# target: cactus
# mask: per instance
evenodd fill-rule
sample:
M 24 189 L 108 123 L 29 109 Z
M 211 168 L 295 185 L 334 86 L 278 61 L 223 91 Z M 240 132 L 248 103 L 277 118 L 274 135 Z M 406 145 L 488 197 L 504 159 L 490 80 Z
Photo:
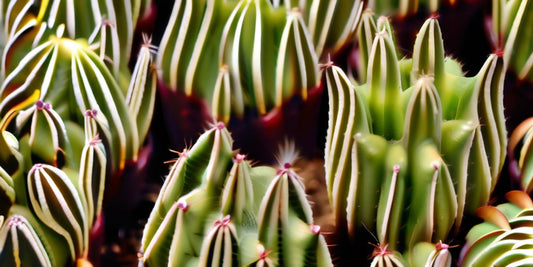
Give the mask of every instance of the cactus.
M 443 43 L 437 18 L 428 18 L 417 35 L 412 59 L 398 59 L 387 21 L 381 21 L 378 29 L 370 13 L 364 13 L 360 36 L 371 36 L 373 31 L 377 32 L 371 46 L 368 38 L 361 40 L 368 52 L 360 54 L 368 56 L 366 78 L 362 85 L 354 86 L 341 69 L 331 65 L 325 70 L 329 97 L 329 121 L 325 157 L 326 178 L 329 196 L 335 213 L 338 231 L 347 232 L 355 246 L 362 246 L 365 231 L 376 232 L 379 245 L 376 254 L 380 257 L 393 255 L 392 251 L 411 253 L 419 242 L 442 243 L 460 229 L 463 216 L 472 215 L 477 208 L 486 204 L 499 176 L 505 158 L 506 136 L 502 111 L 503 63 L 501 56 L 494 54 L 489 56 L 479 73 L 473 77 L 463 77 L 456 61 L 444 56 Z
M 141 8 L 141 1 L 110 4 L 96 2 L 86 3 L 98 16 L 88 17 L 83 3 L 64 1 L 5 1 L 2 5 L 6 43 L 2 59 L 2 85 L 0 91 L 0 144 L 2 148 L 0 164 L 2 204 L 0 214 L 7 219 L 0 227 L 0 262 L 9 265 L 28 265 L 61 266 L 76 264 L 90 264 L 89 249 L 91 230 L 101 217 L 105 186 L 111 179 L 123 172 L 127 161 L 135 161 L 149 129 L 155 97 L 155 74 L 151 57 L 155 48 L 147 37 L 140 50 L 135 69 L 131 74 L 127 68 L 133 35 L 133 27 Z M 106 22 L 101 21 L 102 16 L 107 18 Z
M 462 250 L 460 262 L 461 266 L 487 265 L 504 266 L 518 266 L 530 263 L 532 258 L 531 240 L 532 240 L 530 225 L 533 203 L 528 195 L 521 191 L 512 191 L 505 194 L 510 203 L 501 204 L 496 207 L 490 206 L 481 207 L 477 213 L 485 222 L 474 226 L 469 232 L 466 238 L 466 243 Z
M 290 161 L 284 162 L 277 172 L 271 167 L 251 167 L 244 155 L 238 154 L 232 158 L 232 140 L 223 124 L 219 123 L 204 133 L 192 147 L 180 153 L 164 183 L 154 208 L 150 216 L 143 235 L 141 263 L 150 266 L 183 266 L 187 265 L 214 266 L 270 266 L 274 265 L 289 266 L 331 266 L 331 260 L 318 226 L 312 224 L 311 210 L 306 198 L 301 178 L 291 168 Z
M 185 97 L 195 104 L 200 99 L 198 114 L 204 114 L 201 119 L 225 122 L 238 137 L 243 131 L 237 131 L 240 124 L 250 127 L 259 127 L 258 131 L 279 131 L 276 127 L 282 128 L 278 138 L 296 135 L 276 122 L 285 119 L 280 112 L 293 99 L 315 106 L 320 95 L 318 61 L 347 47 L 354 35 L 363 6 L 362 1 L 269 1 L 265 0 L 239 1 L 206 0 L 202 1 L 176 1 L 161 43 L 157 61 L 161 72 L 162 92 L 170 97 Z M 169 110 L 164 114 L 174 123 L 178 120 L 181 124 L 198 122 L 176 117 L 175 101 L 168 101 L 162 105 Z M 249 147 L 242 147 L 246 152 L 253 153 Z M 263 138 L 277 138 L 272 134 Z M 181 139 L 177 139 L 175 145 L 181 144 Z
M 528 42 L 520 41 L 531 38 L 531 33 L 529 30 L 532 24 L 530 18 L 533 13 L 533 2 L 529 0 L 525 1 L 508 1 L 492 0 L 492 29 L 493 41 L 498 48 L 504 51 L 504 56 L 506 64 L 508 64 L 510 69 L 514 71 L 520 80 L 527 80 L 531 81 L 533 78 L 533 46 Z

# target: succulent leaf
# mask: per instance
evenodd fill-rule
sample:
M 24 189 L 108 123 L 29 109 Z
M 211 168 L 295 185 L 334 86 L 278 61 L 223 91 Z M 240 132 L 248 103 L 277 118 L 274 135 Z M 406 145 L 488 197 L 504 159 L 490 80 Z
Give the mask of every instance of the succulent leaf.
M 504 16 L 509 21 L 503 22 L 506 33 L 506 39 L 504 51 L 504 62 L 514 69 L 520 79 L 527 79 L 531 80 L 533 77 L 533 50 L 531 46 L 528 42 L 522 42 L 518 40 L 528 40 L 532 35 L 530 30 L 532 23 L 531 19 L 531 14 L 533 14 L 533 1 L 528 0 L 526 1 L 508 1 L 507 3 L 506 10 L 508 10 Z
M 449 245 L 445 244 L 441 242 L 434 244 L 427 242 L 421 242 L 416 244 L 411 253 L 410 258 L 412 262 L 411 266 L 416 267 L 423 267 L 421 266 L 430 267 L 450 267 L 452 264 L 452 258 L 451 254 L 449 250 Z
M 27 120 L 30 120 L 30 136 L 29 141 L 33 153 L 45 162 L 52 164 L 56 166 L 61 166 L 65 164 L 66 155 L 70 155 L 70 143 L 63 120 L 56 111 L 52 108 L 50 104 L 42 101 L 38 100 L 33 107 L 19 113 L 17 117 L 17 128 L 22 129 Z
M 490 265 L 499 264 L 503 264 L 507 266 L 519 266 L 526 262 L 530 262 L 533 257 L 533 247 L 531 241 L 532 228 L 531 227 L 531 200 L 523 201 L 530 197 L 523 192 L 515 191 L 511 191 L 506 196 L 513 202 L 499 205 L 496 207 L 488 206 L 481 208 L 478 213 L 482 216 L 485 222 L 477 225 L 467 234 L 467 242 L 462 250 L 460 262 L 461 266 L 473 266 L 477 264 Z M 514 203 L 528 202 L 526 209 Z M 511 209 L 520 211 L 519 212 L 507 213 Z
M 188 95 L 194 94 L 211 100 L 210 93 L 215 84 L 217 70 L 220 66 L 212 63 L 212 58 L 218 56 L 224 24 L 235 4 L 228 1 L 211 0 L 193 1 L 175 1 L 169 22 L 162 39 L 157 59 L 158 68 L 163 70 L 162 79 L 172 90 L 182 90 Z
M 227 129 L 223 123 L 219 123 L 201 136 L 195 144 L 187 153 L 187 159 L 185 163 L 185 175 L 186 187 L 183 192 L 188 192 L 200 184 L 206 185 L 210 194 L 218 195 L 222 187 L 226 177 L 226 173 L 230 164 L 232 156 L 232 145 L 233 141 Z

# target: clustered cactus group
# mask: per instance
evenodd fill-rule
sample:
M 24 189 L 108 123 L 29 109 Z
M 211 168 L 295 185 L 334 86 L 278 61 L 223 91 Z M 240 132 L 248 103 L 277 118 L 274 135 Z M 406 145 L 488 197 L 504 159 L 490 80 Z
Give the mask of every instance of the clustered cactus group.
M 265 166 L 252 167 L 242 154 L 234 154 L 232 150 L 232 140 L 224 124 L 220 123 L 199 137 L 194 146 L 179 153 L 179 157 L 174 163 L 166 179 L 145 229 L 142 248 L 143 253 L 142 262 L 152 266 L 275 266 L 279 265 L 294 266 L 331 266 L 331 262 L 325 241 L 320 234 L 320 226 L 312 224 L 312 215 L 311 208 L 306 198 L 301 178 L 291 168 L 292 159 L 283 159 L 278 170 Z M 283 155 L 291 155 L 294 147 L 288 146 Z
M 124 185 L 122 179 L 129 167 L 139 164 L 139 151 L 158 143 L 150 126 L 167 123 L 168 134 L 187 144 L 171 163 L 139 241 L 138 266 L 349 266 L 365 264 L 373 266 L 522 266 L 533 259 L 531 219 L 533 184 L 533 118 L 516 127 L 507 125 L 504 96 L 514 91 L 505 84 L 506 73 L 512 73 L 513 84 L 530 85 L 533 81 L 532 0 L 492 0 L 490 25 L 484 22 L 492 52 L 474 76 L 464 72 L 460 59 L 448 56 L 438 14 L 440 5 L 453 13 L 457 5 L 468 6 L 466 1 L 253 0 L 175 0 L 157 47 L 150 33 L 140 33 L 137 26 L 151 19 L 157 3 L 146 0 L 42 1 L 0 1 L 2 48 L 0 72 L 0 266 L 99 266 L 99 245 L 92 241 L 101 238 L 107 222 L 103 213 L 107 201 Z M 313 217 L 311 202 L 306 194 L 305 180 L 294 166 L 299 150 L 309 151 L 302 139 L 319 135 L 320 120 L 327 119 L 323 147 L 325 185 L 334 218 L 332 232 L 325 238 Z M 394 21 L 425 15 L 409 50 L 398 43 Z M 505 194 L 510 203 L 488 206 L 498 200 L 500 175 L 519 190 Z M 319 116 L 323 93 L 328 113 Z M 474 226 L 477 216 L 486 221 Z

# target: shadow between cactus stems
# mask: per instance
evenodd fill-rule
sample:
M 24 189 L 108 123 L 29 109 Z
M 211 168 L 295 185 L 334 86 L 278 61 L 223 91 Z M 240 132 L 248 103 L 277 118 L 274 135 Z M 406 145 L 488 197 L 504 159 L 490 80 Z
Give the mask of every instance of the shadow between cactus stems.
M 295 96 L 283 103 L 281 107 L 275 108 L 262 117 L 255 112 L 250 110 L 245 111 L 245 115 L 241 119 L 233 116 L 227 126 L 234 140 L 233 148 L 238 150 L 254 161 L 266 164 L 276 164 L 276 158 L 279 148 L 286 140 L 294 142 L 300 156 L 310 158 L 321 148 L 317 146 L 317 139 L 320 123 L 320 112 L 322 104 L 323 85 L 308 90 L 308 97 L 305 101 L 299 96 Z M 171 90 L 163 84 L 159 82 L 158 90 L 162 106 L 163 117 L 169 141 L 168 148 L 179 151 L 191 146 L 199 135 L 216 123 L 210 114 L 210 110 L 204 100 L 194 96 L 188 96 L 177 90 Z M 156 119 L 155 123 L 160 120 Z

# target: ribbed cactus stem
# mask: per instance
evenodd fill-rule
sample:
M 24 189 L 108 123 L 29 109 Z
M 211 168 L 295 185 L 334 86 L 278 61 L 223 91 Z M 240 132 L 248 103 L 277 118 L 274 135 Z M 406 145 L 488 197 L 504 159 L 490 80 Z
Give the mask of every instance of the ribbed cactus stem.
M 68 176 L 62 171 L 54 167 L 42 164 L 35 164 L 30 170 L 27 178 L 29 195 L 31 205 L 37 216 L 43 223 L 64 237 L 69 245 L 69 248 L 72 258 L 85 257 L 87 252 L 88 240 L 88 224 L 81 200 L 75 187 Z
M 370 86 L 369 101 L 369 107 L 372 120 L 372 125 L 373 133 L 381 135 L 390 140 L 399 140 L 402 135 L 403 112 L 397 112 L 402 109 L 402 102 L 398 100 L 402 91 L 401 86 L 400 72 L 395 49 L 388 32 L 384 29 L 376 34 L 369 59 L 367 75 L 367 81 Z
M 50 258 L 38 235 L 25 217 L 18 215 L 11 215 L 6 221 L 4 225 L 0 224 L 0 261 L 4 264 L 14 266 L 20 266 L 24 264 L 28 264 L 51 267 L 52 265 Z
M 359 51 L 361 60 L 358 62 L 359 66 L 359 79 L 362 83 L 366 82 L 368 74 L 367 75 L 368 63 L 376 34 L 378 31 L 376 24 L 373 17 L 373 12 L 369 10 L 366 10 L 362 13 L 358 36 L 359 44 Z
M 400 170 L 400 165 L 394 165 L 390 189 L 387 194 L 387 198 L 385 212 L 383 217 L 384 221 L 380 223 L 378 219 L 377 227 L 381 227 L 380 233 L 378 239 L 380 243 L 386 243 L 387 237 L 388 237 L 388 233 L 387 229 L 390 227 L 389 222 L 393 206 L 393 202 L 395 197 L 397 180 L 398 178 L 398 174 Z
M 281 38 L 280 43 L 276 66 L 276 102 L 276 106 L 281 106 L 284 99 L 288 99 L 293 95 L 300 95 L 305 101 L 307 98 L 307 90 L 315 87 L 318 83 L 318 59 L 313 47 L 310 36 L 305 25 L 301 14 L 298 9 L 294 8 L 288 12 L 287 19 Z
M 242 92 L 237 90 L 232 92 L 231 88 L 229 72 L 229 68 L 227 65 L 223 65 L 220 69 L 214 89 L 213 93 L 213 97 L 211 106 L 213 118 L 217 120 L 225 123 L 229 123 L 231 111 L 231 109 L 235 110 L 236 115 L 241 116 L 244 112 Z
M 437 17 L 429 17 L 422 26 L 415 41 L 413 56 L 413 63 L 411 75 L 411 84 L 415 84 L 418 79 L 422 76 L 429 76 L 433 77 L 435 85 L 439 94 L 443 100 L 444 105 L 446 106 L 448 102 L 449 92 L 445 91 L 444 84 L 444 49 L 442 36 Z
M 442 114 L 441 100 L 437 91 L 433 83 L 433 78 L 429 76 L 422 77 L 416 82 L 413 93 L 408 104 L 405 124 L 403 132 L 404 136 L 403 137 L 404 144 L 408 151 L 414 152 L 417 147 L 428 138 L 440 147 Z

